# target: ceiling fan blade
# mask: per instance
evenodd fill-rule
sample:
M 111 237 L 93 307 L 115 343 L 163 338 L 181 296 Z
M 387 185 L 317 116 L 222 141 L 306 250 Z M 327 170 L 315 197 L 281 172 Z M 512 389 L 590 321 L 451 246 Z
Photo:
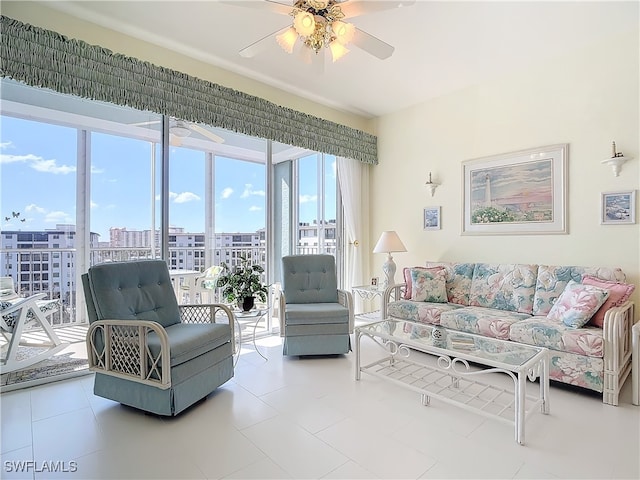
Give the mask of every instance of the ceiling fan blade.
M 279 34 L 288 29 L 291 26 L 287 26 L 267 35 L 264 37 L 244 48 L 239 51 L 240 56 L 247 58 L 252 58 L 266 49 L 268 45 L 270 40 L 276 43 L 275 37 Z
M 354 36 L 351 43 L 374 56 L 380 59 L 385 59 L 390 57 L 396 48 L 356 27 Z
M 284 15 L 289 15 L 293 9 L 292 3 L 283 3 L 272 0 L 250 1 L 240 1 L 236 0 L 234 1 L 219 1 L 218 3 L 236 6 L 240 6 L 258 10 L 266 11 Z
M 148 121 L 146 122 L 134 123 L 128 125 L 135 126 L 143 126 L 148 125 L 157 124 L 161 123 L 161 120 L 156 120 L 152 121 Z
M 192 130 L 198 133 L 203 136 L 204 136 L 217 143 L 224 143 L 225 141 L 223 138 L 213 133 L 198 125 L 194 124 L 188 124 L 188 127 Z
M 339 4 L 341 9 L 345 16 L 345 18 L 352 18 L 366 14 L 398 8 L 410 6 L 414 4 L 416 0 L 401 0 L 393 1 L 381 0 L 377 1 L 367 0 L 348 0 Z

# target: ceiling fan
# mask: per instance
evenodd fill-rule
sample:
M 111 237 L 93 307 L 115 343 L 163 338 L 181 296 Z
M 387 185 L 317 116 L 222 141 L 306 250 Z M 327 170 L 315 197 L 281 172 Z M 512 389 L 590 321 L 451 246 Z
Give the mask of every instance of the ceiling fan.
M 216 143 L 222 143 L 226 142 L 223 138 L 204 128 L 195 123 L 171 118 L 169 127 L 170 139 L 170 144 L 174 146 L 182 146 L 182 139 L 190 136 L 193 131 L 203 136 Z M 141 126 L 157 124 L 161 124 L 163 120 L 157 120 L 151 121 L 130 124 L 134 126 Z
M 377 1 L 365 0 L 295 0 L 292 5 L 272 0 L 265 0 L 260 2 L 224 2 L 254 8 L 258 8 L 276 13 L 293 17 L 292 25 L 280 29 L 240 50 L 240 55 L 249 58 L 259 53 L 274 36 L 278 44 L 288 53 L 292 53 L 297 40 L 301 40 L 300 54 L 308 64 L 312 53 L 318 54 L 322 48 L 329 48 L 334 62 L 349 52 L 347 46 L 352 44 L 380 59 L 389 58 L 393 53 L 394 47 L 351 24 L 344 21 L 365 14 L 412 5 L 416 0 Z

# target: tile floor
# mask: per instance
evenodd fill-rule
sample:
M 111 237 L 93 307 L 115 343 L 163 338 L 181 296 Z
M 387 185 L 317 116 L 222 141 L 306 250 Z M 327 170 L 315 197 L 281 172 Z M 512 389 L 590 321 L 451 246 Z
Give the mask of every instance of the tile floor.
M 603 405 L 599 396 L 556 386 L 551 387 L 551 415 L 534 414 L 526 424 L 526 446 L 519 446 L 514 440 L 513 427 L 433 400 L 428 408 L 421 405 L 419 395 L 365 374 L 360 382 L 354 381 L 354 354 L 327 358 L 282 358 L 279 337 L 258 339 L 257 345 L 268 361 L 256 353 L 252 344 L 244 345 L 233 379 L 177 418 L 159 418 L 92 395 L 92 375 L 8 393 L 1 394 L 1 478 L 138 479 L 340 478 L 345 479 L 370 478 L 596 478 L 601 479 L 640 478 L 640 408 L 630 404 L 631 382 L 626 383 L 619 407 Z M 380 348 L 365 339 L 363 343 L 363 359 L 375 359 Z M 19 462 L 34 461 L 24 472 L 15 472 Z M 46 472 L 56 467 L 67 472 Z

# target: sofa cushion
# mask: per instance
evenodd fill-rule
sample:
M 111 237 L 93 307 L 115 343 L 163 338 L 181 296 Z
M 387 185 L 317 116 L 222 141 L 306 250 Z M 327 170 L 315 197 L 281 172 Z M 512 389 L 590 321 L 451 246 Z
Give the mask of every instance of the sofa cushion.
M 604 323 L 604 317 L 607 311 L 612 308 L 623 305 L 628 299 L 635 289 L 635 285 L 619 282 L 603 280 L 591 275 L 583 275 L 582 283 L 586 285 L 591 285 L 606 289 L 610 292 L 605 302 L 590 320 L 589 324 L 594 326 L 603 327 Z
M 446 274 L 446 281 L 447 297 L 449 302 L 465 306 L 469 305 L 469 299 L 471 284 L 471 280 L 473 275 L 475 263 L 459 263 L 437 262 L 427 262 L 426 267 L 435 267 L 440 266 L 444 267 Z
M 602 305 L 605 301 L 609 294 L 609 291 L 592 285 L 583 285 L 572 280 L 568 282 L 564 290 L 547 315 L 547 319 L 564 323 L 567 326 L 573 328 L 579 328 L 585 325 Z
M 403 294 L 403 298 L 407 300 L 411 299 L 413 281 L 412 280 L 412 274 L 413 270 L 432 270 L 430 271 L 444 270 L 444 267 L 428 267 L 417 266 L 413 267 L 405 267 L 403 270 L 403 276 L 406 286 Z
M 530 314 L 532 313 L 537 273 L 537 265 L 515 264 L 492 264 L 480 263 L 475 265 L 474 271 L 471 283 L 469 305 Z
M 601 328 L 588 326 L 578 329 L 569 327 L 563 323 L 547 319 L 546 317 L 537 316 L 511 325 L 509 339 L 521 343 L 544 347 L 554 350 L 588 356 L 602 358 L 604 349 L 603 332 Z
M 412 291 L 411 296 L 413 301 L 420 301 L 438 303 L 447 303 L 447 295 L 445 285 L 445 270 L 437 267 L 423 270 L 415 269 L 411 270 Z
M 439 303 L 417 302 L 409 300 L 401 300 L 392 302 L 388 306 L 387 314 L 391 317 L 423 323 L 439 325 L 442 312 L 462 308 L 460 305 L 449 303 Z
M 512 324 L 531 317 L 527 314 L 474 306 L 470 306 L 453 310 L 442 312 L 440 319 L 440 325 L 449 328 L 466 332 L 478 334 L 490 337 L 509 340 L 509 329 Z
M 571 280 L 581 283 L 584 275 L 589 275 L 597 277 L 601 279 L 621 282 L 625 282 L 625 275 L 620 268 L 593 267 L 539 265 L 534 297 L 533 316 L 546 316 L 549 312 L 553 304 L 564 290 L 567 283 Z

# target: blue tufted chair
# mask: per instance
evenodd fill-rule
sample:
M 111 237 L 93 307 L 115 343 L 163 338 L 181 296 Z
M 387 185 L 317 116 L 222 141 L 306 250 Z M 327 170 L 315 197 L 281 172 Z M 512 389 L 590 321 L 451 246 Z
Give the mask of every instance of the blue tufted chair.
M 353 303 L 351 293 L 337 288 L 337 281 L 335 259 L 332 255 L 319 254 L 315 255 L 296 255 L 282 257 L 282 289 L 279 306 L 280 334 L 283 338 L 283 354 L 292 356 L 313 355 L 344 354 L 350 351 L 350 335 L 353 331 L 354 325 Z
M 227 306 L 214 304 L 178 306 L 166 262 L 161 260 L 105 263 L 91 267 L 82 277 L 90 324 L 87 335 L 87 348 L 90 369 L 95 372 L 94 394 L 152 413 L 169 416 L 175 415 L 206 396 L 233 376 L 234 332 L 234 316 Z

